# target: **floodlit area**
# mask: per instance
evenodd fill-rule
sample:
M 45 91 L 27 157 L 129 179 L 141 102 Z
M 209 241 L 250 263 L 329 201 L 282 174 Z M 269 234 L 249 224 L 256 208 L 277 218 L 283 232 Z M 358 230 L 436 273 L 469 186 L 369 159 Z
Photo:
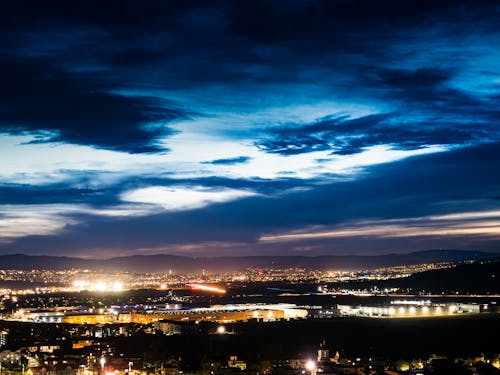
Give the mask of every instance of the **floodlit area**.
M 448 316 L 460 314 L 477 314 L 481 312 L 481 306 L 477 304 L 433 304 L 428 301 L 395 301 L 391 305 L 371 306 L 338 305 L 338 309 L 341 316 L 353 316 L 379 318 L 406 318 L 429 317 Z
M 79 307 L 60 309 L 20 309 L 4 319 L 38 323 L 99 324 L 117 324 L 128 323 L 151 324 L 163 320 L 190 322 L 209 321 L 209 322 L 226 323 L 245 322 L 252 320 L 266 322 L 280 320 L 303 319 L 308 317 L 308 310 L 292 304 L 241 304 L 215 305 L 208 307 L 183 309 L 168 305 L 148 309 L 132 310 L 124 308 L 108 308 L 83 310 Z
M 124 284 L 120 281 L 101 281 L 101 280 L 93 282 L 89 281 L 77 280 L 73 282 L 73 286 L 76 291 L 82 291 L 84 290 L 102 292 L 114 291 L 116 292 L 124 290 Z

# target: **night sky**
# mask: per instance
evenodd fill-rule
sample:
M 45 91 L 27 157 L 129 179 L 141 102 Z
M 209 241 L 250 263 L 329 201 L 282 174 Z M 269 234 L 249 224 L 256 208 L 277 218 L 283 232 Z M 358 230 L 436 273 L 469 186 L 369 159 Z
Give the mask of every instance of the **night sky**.
M 257 255 L 375 254 L 432 249 L 468 249 L 500 252 L 500 4 L 490 1 L 386 0 L 346 1 L 31 1 L 10 0 L 0 3 L 0 254 L 24 253 L 106 257 L 118 255 L 167 253 L 192 256 Z

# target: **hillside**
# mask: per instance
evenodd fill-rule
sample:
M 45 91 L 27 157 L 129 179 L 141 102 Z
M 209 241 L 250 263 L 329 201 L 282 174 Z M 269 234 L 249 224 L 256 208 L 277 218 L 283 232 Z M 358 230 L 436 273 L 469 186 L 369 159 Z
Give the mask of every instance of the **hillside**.
M 470 260 L 483 260 L 499 258 L 500 254 L 474 251 L 452 250 L 429 250 L 403 254 L 395 254 L 364 256 L 351 255 L 341 256 L 317 256 L 313 257 L 297 256 L 260 256 L 197 258 L 164 254 L 152 255 L 141 255 L 103 259 L 85 259 L 74 257 L 40 256 L 17 254 L 0 256 L 0 269 L 59 269 L 78 268 L 100 270 L 124 270 L 132 272 L 166 272 L 170 270 L 177 273 L 192 272 L 199 272 L 203 269 L 210 271 L 229 271 L 242 270 L 250 267 L 257 268 L 282 268 L 297 267 L 324 270 L 354 270 L 403 265 L 443 262 L 458 262 Z
M 386 287 L 398 287 L 404 289 L 410 289 L 414 291 L 420 291 L 434 293 L 457 293 L 461 294 L 472 293 L 500 293 L 500 261 L 493 261 L 491 262 L 480 262 L 472 264 L 461 265 L 453 268 L 444 269 L 419 273 L 403 279 L 397 279 L 389 280 L 382 285 Z

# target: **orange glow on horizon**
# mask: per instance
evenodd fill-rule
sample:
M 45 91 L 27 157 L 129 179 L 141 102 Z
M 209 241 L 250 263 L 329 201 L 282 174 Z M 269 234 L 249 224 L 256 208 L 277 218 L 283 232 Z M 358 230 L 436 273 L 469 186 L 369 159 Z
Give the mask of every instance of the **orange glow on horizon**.
M 192 290 L 197 290 L 208 291 L 221 294 L 225 294 L 226 292 L 226 290 L 218 287 L 205 285 L 201 284 L 189 284 Z

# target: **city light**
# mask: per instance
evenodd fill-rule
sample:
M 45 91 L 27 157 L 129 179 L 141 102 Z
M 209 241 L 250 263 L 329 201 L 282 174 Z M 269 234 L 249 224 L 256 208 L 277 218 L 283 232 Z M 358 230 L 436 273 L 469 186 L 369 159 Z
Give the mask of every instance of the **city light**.
M 107 290 L 107 286 L 105 282 L 99 281 L 101 282 L 97 282 L 93 287 L 93 289 L 97 291 L 102 292 Z
M 74 289 L 78 291 L 86 290 L 93 291 L 102 292 L 109 291 L 113 291 L 115 292 L 124 290 L 123 282 L 119 281 L 109 282 L 101 280 L 96 282 L 92 282 L 81 280 L 75 280 L 72 284 Z
M 308 360 L 305 365 L 306 370 L 313 372 L 316 368 L 316 363 L 314 361 L 310 360 Z
M 78 290 L 83 290 L 87 285 L 88 287 L 89 283 L 81 280 L 76 280 L 75 282 L 74 280 L 73 286 Z
M 319 288 L 322 294 L 349 295 L 357 295 L 362 296 L 397 293 L 398 288 L 342 289 L 329 288 L 324 282 L 352 281 L 357 280 L 383 280 L 393 278 L 407 277 L 415 273 L 452 267 L 452 264 L 445 262 L 406 266 L 387 267 L 366 271 L 333 271 L 310 270 L 296 267 L 286 268 L 273 268 L 255 271 L 250 269 L 243 274 L 239 271 L 224 273 L 204 273 L 202 281 L 185 282 L 180 280 L 177 274 L 161 272 L 150 274 L 142 274 L 126 271 L 114 273 L 84 269 L 72 269 L 61 272 L 53 270 L 4 270 L 0 276 L 0 280 L 28 280 L 44 286 L 30 287 L 23 289 L 4 289 L 0 294 L 4 293 L 3 299 L 15 299 L 14 293 L 19 295 L 73 291 L 118 292 L 124 290 L 147 289 L 151 288 L 165 290 L 187 287 L 193 290 L 204 290 L 210 293 L 227 293 L 222 283 L 238 281 L 253 282 L 263 282 L 282 281 L 299 282 L 303 280 L 316 279 L 321 281 Z M 431 305 L 430 300 L 412 300 L 398 299 L 390 303 L 397 305 Z M 198 274 L 183 274 L 185 280 L 199 280 Z M 399 298 L 404 296 L 398 293 Z
M 190 284 L 192 290 L 197 290 L 208 291 L 221 294 L 225 294 L 227 290 L 217 287 L 200 284 Z
M 271 1 L 65 1 L 10 0 L 1 3 L 0 185 L 0 375 L 500 375 L 500 317 L 500 123 L 500 47 L 500 1 Z
M 117 281 L 113 283 L 112 290 L 115 291 L 122 291 L 123 289 L 123 284 L 121 282 Z

